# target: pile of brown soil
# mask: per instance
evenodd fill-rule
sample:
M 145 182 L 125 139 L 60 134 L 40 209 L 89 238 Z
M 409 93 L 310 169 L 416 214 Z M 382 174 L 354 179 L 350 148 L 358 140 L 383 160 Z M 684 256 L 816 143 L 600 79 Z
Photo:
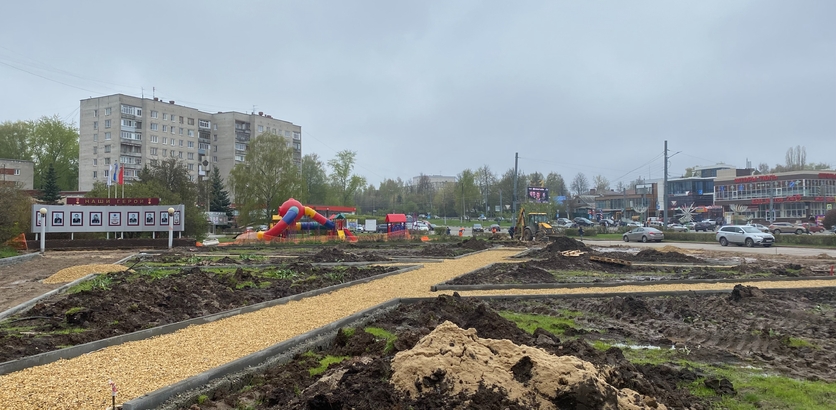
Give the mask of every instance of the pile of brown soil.
M 454 249 L 447 245 L 435 244 L 428 244 L 419 251 L 417 255 L 423 256 L 444 257 L 454 257 L 458 254 Z
M 459 243 L 457 246 L 466 249 L 477 251 L 488 249 L 494 246 L 489 242 L 477 239 L 474 237 L 465 240 Z
M 352 262 L 358 262 L 362 260 L 361 258 L 354 254 L 342 250 L 337 247 L 329 247 L 322 250 L 313 255 L 298 258 L 301 260 L 314 263 Z
M 661 252 L 652 248 L 648 248 L 642 250 L 633 257 L 633 261 L 658 262 L 685 263 L 700 263 L 705 261 L 698 258 L 678 252 Z
M 587 247 L 584 243 L 568 237 L 562 236 L 557 236 L 552 238 L 551 242 L 548 245 L 541 249 L 530 252 L 527 256 L 535 258 L 547 258 L 560 253 L 558 252 L 576 250 L 586 252 L 592 252 L 591 248 Z
M 734 285 L 731 295 L 730 293 L 729 299 L 733 301 L 739 301 L 743 299 L 750 298 L 765 298 L 765 293 L 761 290 L 754 286 L 745 286 L 741 284 Z
M 555 283 L 556 281 L 554 275 L 530 262 L 524 262 L 522 263 L 511 263 L 497 264 L 480 269 L 475 272 L 461 276 L 445 283 L 452 285 L 473 285 L 489 283 Z

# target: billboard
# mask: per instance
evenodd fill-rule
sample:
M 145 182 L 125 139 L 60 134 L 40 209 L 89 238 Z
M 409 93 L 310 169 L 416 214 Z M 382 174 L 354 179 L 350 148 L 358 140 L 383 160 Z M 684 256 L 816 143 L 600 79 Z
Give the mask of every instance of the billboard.
M 527 196 L 530 202 L 545 203 L 549 202 L 549 189 L 542 187 L 527 187 Z
M 172 231 L 184 231 L 184 205 L 130 206 L 97 206 L 45 205 L 33 204 L 31 229 L 31 233 L 40 233 L 45 222 L 46 233 L 69 232 L 147 232 L 169 230 L 169 215 L 167 210 L 170 206 L 175 209 L 172 221 Z M 41 217 L 40 208 L 46 208 L 47 212 L 45 220 Z

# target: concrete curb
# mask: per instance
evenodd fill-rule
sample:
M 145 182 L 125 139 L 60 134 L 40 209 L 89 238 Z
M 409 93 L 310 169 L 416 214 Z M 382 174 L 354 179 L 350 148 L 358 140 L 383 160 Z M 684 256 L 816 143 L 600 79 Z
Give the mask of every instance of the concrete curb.
M 393 299 L 277 344 L 257 352 L 152 392 L 124 403 L 121 409 L 128 410 L 175 408 L 183 406 L 203 392 L 214 390 L 218 386 L 212 386 L 222 379 L 221 383 L 232 383 L 243 375 L 257 373 L 273 365 L 285 363 L 291 360 L 295 354 L 310 350 L 320 350 L 331 343 L 340 328 L 361 326 L 382 313 L 401 304 L 400 299 Z
M 519 284 L 452 285 L 440 284 L 431 287 L 431 291 L 468 291 L 491 290 L 504 290 L 519 289 L 523 290 L 540 289 L 564 289 L 587 288 L 609 288 L 623 286 L 648 286 L 659 285 L 692 284 L 735 283 L 774 282 L 790 282 L 820 280 L 836 280 L 836 276 L 819 276 L 817 277 L 789 278 L 758 278 L 744 279 L 740 278 L 718 279 L 665 280 L 651 281 L 614 282 L 606 283 L 555 283 Z
M 0 259 L 0 267 L 13 265 L 27 261 L 41 255 L 41 254 L 36 252 L 34 253 L 27 254 L 15 256 Z
M 18 305 L 0 313 L 0 320 L 3 320 L 8 317 L 15 314 L 24 312 L 42 300 L 57 294 L 65 292 L 69 288 L 77 284 L 91 279 L 97 275 L 95 274 L 90 274 L 71 282 L 63 285 L 26 302 L 24 302 Z
M 6 362 L 0 364 L 0 375 L 6 374 L 30 367 L 51 363 L 59 360 L 72 358 L 107 347 L 133 341 L 141 340 L 174 332 L 192 325 L 203 324 L 244 313 L 248 313 L 258 310 L 334 291 L 346 287 L 368 282 L 388 276 L 403 273 L 423 267 L 420 265 L 401 268 L 395 271 L 307 292 L 226 311 L 139 331 L 87 343 Z M 72 283 L 83 281 L 86 277 Z

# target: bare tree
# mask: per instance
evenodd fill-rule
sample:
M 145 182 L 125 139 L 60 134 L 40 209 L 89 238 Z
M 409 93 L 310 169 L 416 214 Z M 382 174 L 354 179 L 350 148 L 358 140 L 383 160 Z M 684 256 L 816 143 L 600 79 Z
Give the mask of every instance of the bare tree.
M 610 188 L 610 184 L 607 178 L 599 174 L 593 178 L 593 183 L 598 193 L 602 193 L 608 191 Z
M 585 193 L 589 191 L 589 182 L 587 178 L 584 174 L 579 172 L 574 178 L 570 186 L 572 191 L 576 195 L 580 195 Z
M 759 172 L 762 174 L 766 174 L 770 173 L 770 167 L 767 163 L 761 162 L 757 167 L 758 172 Z

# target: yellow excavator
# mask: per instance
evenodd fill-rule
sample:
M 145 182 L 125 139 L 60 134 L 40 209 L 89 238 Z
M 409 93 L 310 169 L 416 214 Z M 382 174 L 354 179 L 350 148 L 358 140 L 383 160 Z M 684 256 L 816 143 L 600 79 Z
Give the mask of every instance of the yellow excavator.
M 539 240 L 537 241 L 547 240 L 549 235 L 554 235 L 555 231 L 552 226 L 548 223 L 549 219 L 547 213 L 526 213 L 524 206 L 520 211 L 517 220 L 514 235 L 514 239 L 525 240 L 523 241 Z

